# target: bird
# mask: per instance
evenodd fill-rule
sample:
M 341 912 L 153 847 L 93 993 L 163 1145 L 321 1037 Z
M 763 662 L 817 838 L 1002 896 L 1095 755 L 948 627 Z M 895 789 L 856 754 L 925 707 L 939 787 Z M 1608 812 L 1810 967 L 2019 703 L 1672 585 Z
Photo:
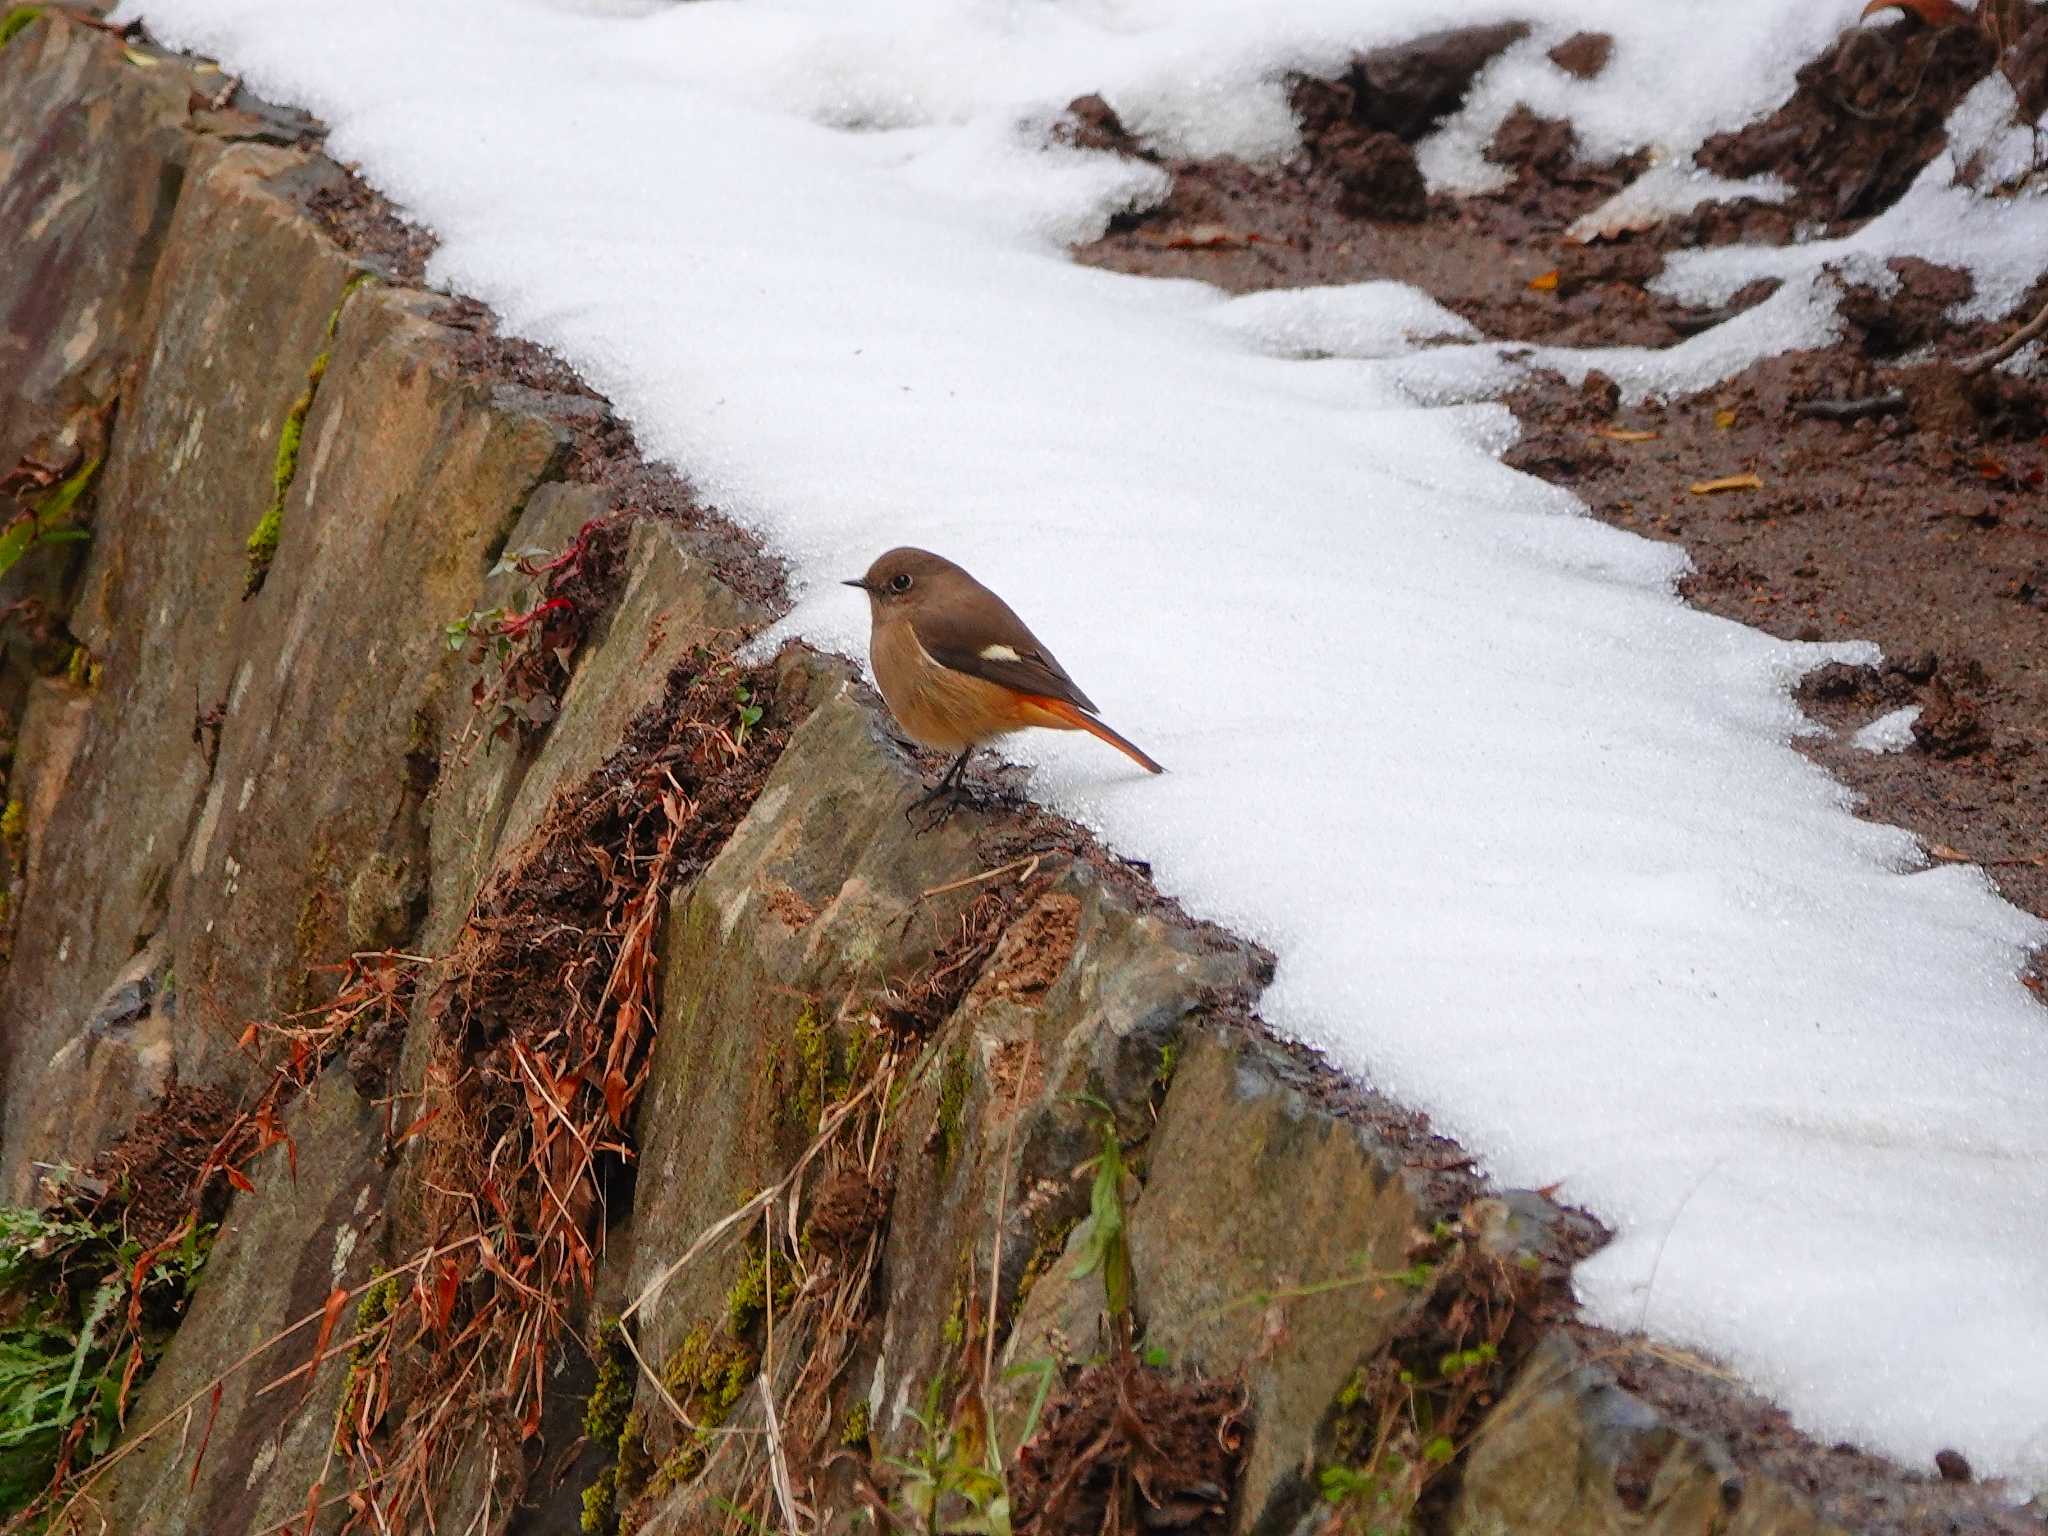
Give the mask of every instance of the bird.
M 871 615 L 870 663 L 886 704 L 907 735 L 923 746 L 958 753 L 938 782 L 916 805 L 945 797 L 958 800 L 960 775 L 974 750 L 993 739 L 1029 727 L 1085 731 L 1117 749 L 1151 774 L 1165 773 L 1164 767 L 1097 717 L 1097 708 L 1047 648 L 1003 600 L 958 565 L 928 550 L 905 546 L 881 554 L 863 576 L 843 582 L 867 594 Z

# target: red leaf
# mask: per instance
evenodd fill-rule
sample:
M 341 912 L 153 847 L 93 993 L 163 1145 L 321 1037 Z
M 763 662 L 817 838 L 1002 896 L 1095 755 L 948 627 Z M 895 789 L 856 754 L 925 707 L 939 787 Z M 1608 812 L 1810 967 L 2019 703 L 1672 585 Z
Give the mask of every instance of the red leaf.
M 222 1402 L 223 1384 L 216 1382 L 212 1387 L 209 1398 L 209 1411 L 204 1430 L 195 1455 L 188 1481 L 188 1493 L 195 1486 L 203 1458 Z
M 1951 0 L 1869 0 L 1859 17 L 1859 21 L 1885 10 L 1895 8 L 1907 12 L 1925 25 L 1936 28 L 1968 24 L 1974 20 L 1972 13 L 1962 8 Z
M 436 1331 L 444 1329 L 452 1316 L 458 1289 L 459 1281 L 457 1266 L 452 1258 L 443 1259 L 434 1294 L 434 1314 L 433 1325 Z
M 331 1291 L 326 1302 L 320 1327 L 317 1334 L 312 1353 L 312 1358 L 316 1365 L 325 1352 L 341 1312 L 350 1294 L 345 1288 L 337 1287 Z
M 248 1177 L 237 1168 L 228 1167 L 223 1170 L 229 1182 L 234 1188 L 243 1192 L 253 1193 L 254 1186 Z
M 392 1146 L 399 1145 L 422 1131 L 441 1114 L 442 1108 L 438 1106 L 419 1117 L 393 1138 Z

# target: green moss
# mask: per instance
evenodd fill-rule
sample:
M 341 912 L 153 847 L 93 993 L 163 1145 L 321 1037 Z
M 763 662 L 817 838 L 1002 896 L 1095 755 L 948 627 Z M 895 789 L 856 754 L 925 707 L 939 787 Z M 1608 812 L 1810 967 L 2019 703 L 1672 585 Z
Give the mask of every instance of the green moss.
M 397 1311 L 402 1295 L 399 1279 L 395 1274 L 386 1277 L 371 1287 L 359 1300 L 356 1311 L 356 1333 L 367 1334 Z M 368 1363 L 375 1353 L 374 1345 L 367 1339 L 356 1347 L 353 1363 L 359 1366 Z M 173 984 L 173 974 L 167 974 L 162 990 L 169 993 Z
M 943 1066 L 939 1091 L 937 1128 L 939 1133 L 940 1171 L 945 1172 L 958 1152 L 963 1138 L 963 1116 L 968 1093 L 972 1083 L 971 1058 L 967 1047 L 963 1044 L 955 1047 L 948 1053 Z
M 614 1320 L 601 1325 L 598 1336 L 598 1376 L 585 1404 L 583 1430 L 592 1441 L 605 1444 L 615 1443 L 623 1432 L 632 1406 L 635 1386 L 630 1356 L 623 1343 L 618 1322 Z
M 246 542 L 248 569 L 245 597 L 259 590 L 275 557 L 279 543 L 286 499 L 296 474 L 305 423 L 333 354 L 331 345 L 321 349 L 308 368 L 306 386 L 293 401 L 280 428 L 273 464 L 273 480 L 270 500 Z M 358 272 L 348 280 L 324 330 L 329 343 L 337 334 L 341 315 L 352 293 L 374 279 L 374 273 Z
M 95 658 L 87 647 L 81 644 L 73 646 L 66 665 L 66 676 L 73 685 L 87 691 L 93 691 L 98 688 L 103 676 L 103 664 Z
M 841 1430 L 840 1443 L 848 1447 L 861 1447 L 867 1444 L 871 1427 L 871 1409 L 866 1399 L 859 1399 L 849 1408 Z
M 25 859 L 26 819 L 25 805 L 19 798 L 8 800 L 4 810 L 0 810 L 0 842 L 4 844 L 11 858 L 18 864 Z
M 43 7 L 36 5 L 19 5 L 8 10 L 0 19 L 0 47 L 4 47 L 42 14 Z
M 786 1113 L 798 1131 L 807 1135 L 815 1131 L 826 1100 L 833 1053 L 830 1030 L 819 1020 L 814 1006 L 807 1002 L 791 1029 L 791 1040 L 796 1060 L 794 1090 L 784 1098 Z
M 664 1385 L 693 1422 L 707 1430 L 721 1425 L 752 1383 L 760 1358 L 750 1346 L 733 1339 L 715 1336 L 708 1324 L 698 1323 L 665 1361 L 661 1372 Z M 702 1468 L 712 1446 L 709 1435 L 691 1435 L 644 1480 L 649 1499 L 660 1499 L 675 1487 L 692 1480 Z M 652 1460 L 643 1443 L 635 1452 L 644 1464 Z
M 1161 1047 L 1158 1065 L 1154 1075 L 1154 1089 L 1162 1095 L 1170 1085 L 1177 1068 L 1180 1046 L 1179 1041 L 1170 1041 Z
M 594 1536 L 604 1536 L 614 1529 L 616 1518 L 616 1467 L 608 1464 L 584 1491 L 582 1498 L 581 1530 Z

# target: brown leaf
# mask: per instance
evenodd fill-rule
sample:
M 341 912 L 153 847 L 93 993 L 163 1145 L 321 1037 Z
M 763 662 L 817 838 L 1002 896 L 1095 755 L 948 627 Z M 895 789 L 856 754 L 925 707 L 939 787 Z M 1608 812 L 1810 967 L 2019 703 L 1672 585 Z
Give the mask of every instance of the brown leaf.
M 312 1351 L 312 1359 L 317 1364 L 326 1350 L 341 1312 L 349 1297 L 347 1288 L 337 1287 L 330 1292 L 326 1301 L 321 1322 Z
M 1908 13 L 1927 26 L 1937 28 L 1971 24 L 1975 19 L 1970 11 L 1964 9 L 1952 0 L 1869 0 L 1859 16 L 1859 22 L 1885 10 L 1895 8 Z
M 1743 473 L 1694 482 L 1689 487 L 1689 491 L 1697 496 L 1732 491 L 1761 489 L 1763 482 L 1755 473 Z
M 1552 269 L 1528 280 L 1527 287 L 1532 290 L 1542 292 L 1550 292 L 1559 288 L 1560 276 L 1558 269 Z
M 188 1494 L 195 1485 L 200 1469 L 223 1398 L 223 1384 L 217 1381 L 213 1386 L 209 1395 L 209 1406 L 207 1420 L 195 1454 L 188 1480 Z
M 1149 242 L 1166 249 L 1215 249 L 1244 247 L 1260 241 L 1260 236 L 1249 232 L 1234 230 L 1220 223 L 1201 223 L 1174 230 L 1149 233 L 1145 236 Z
M 396 1136 L 392 1140 L 392 1146 L 396 1147 L 428 1127 L 442 1113 L 442 1106 L 437 1106 L 418 1117 Z

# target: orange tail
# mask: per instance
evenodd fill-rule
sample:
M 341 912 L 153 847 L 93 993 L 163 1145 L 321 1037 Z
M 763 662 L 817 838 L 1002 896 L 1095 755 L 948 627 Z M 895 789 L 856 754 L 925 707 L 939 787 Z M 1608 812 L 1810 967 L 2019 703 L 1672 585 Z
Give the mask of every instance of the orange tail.
M 1163 766 L 1101 721 L 1069 703 L 1046 696 L 1024 695 L 1019 699 L 1029 723 L 1055 729 L 1076 729 L 1085 731 L 1119 750 L 1151 774 L 1165 773 Z

